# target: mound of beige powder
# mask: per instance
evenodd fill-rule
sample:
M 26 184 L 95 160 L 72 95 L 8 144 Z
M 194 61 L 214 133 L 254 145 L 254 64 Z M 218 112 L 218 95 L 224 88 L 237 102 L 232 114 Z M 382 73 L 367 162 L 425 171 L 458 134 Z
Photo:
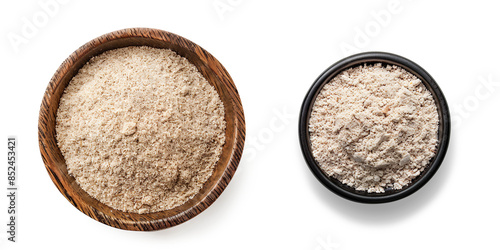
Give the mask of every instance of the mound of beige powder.
M 225 132 L 224 107 L 214 87 L 210 85 L 194 65 L 171 50 L 132 46 L 105 52 L 91 59 L 72 79 L 61 97 L 56 122 L 56 138 L 66 162 L 69 174 L 73 176 L 80 187 L 93 197 L 114 209 L 136 213 L 148 213 L 171 209 L 184 203 L 198 193 L 212 173 L 220 157 L 225 140 Z
M 324 86 L 315 100 L 309 122 L 310 141 L 313 155 L 323 172 L 358 190 L 370 192 L 384 193 L 386 188 L 400 189 L 407 185 L 424 170 L 436 153 L 438 138 L 438 114 L 436 105 L 431 94 L 416 76 L 397 66 L 376 64 L 360 66 L 348 69 L 340 73 Z

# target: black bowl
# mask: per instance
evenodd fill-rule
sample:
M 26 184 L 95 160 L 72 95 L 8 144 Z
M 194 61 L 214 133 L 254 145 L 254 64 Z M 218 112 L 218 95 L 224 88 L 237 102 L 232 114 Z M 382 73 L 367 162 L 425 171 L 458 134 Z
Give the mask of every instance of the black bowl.
M 364 53 L 356 54 L 343 59 L 332 65 L 317 78 L 308 92 L 302 105 L 299 120 L 299 138 L 303 155 L 310 169 L 317 179 L 326 187 L 333 192 L 347 199 L 358 202 L 367 203 L 381 203 L 394 201 L 405 197 L 415 192 L 428 182 L 438 169 L 442 163 L 448 147 L 450 136 L 450 114 L 448 106 L 444 96 L 434 79 L 421 67 L 415 63 L 403 57 L 393 54 L 382 52 L 366 52 Z M 439 116 L 438 139 L 437 153 L 429 163 L 425 170 L 409 184 L 398 190 L 387 188 L 384 193 L 369 193 L 366 191 L 358 191 L 334 178 L 326 175 L 320 168 L 312 154 L 308 126 L 312 107 L 318 94 L 326 83 L 327 83 L 338 74 L 343 71 L 350 68 L 365 64 L 369 64 L 381 63 L 387 65 L 396 65 L 417 76 L 431 93 L 436 103 Z

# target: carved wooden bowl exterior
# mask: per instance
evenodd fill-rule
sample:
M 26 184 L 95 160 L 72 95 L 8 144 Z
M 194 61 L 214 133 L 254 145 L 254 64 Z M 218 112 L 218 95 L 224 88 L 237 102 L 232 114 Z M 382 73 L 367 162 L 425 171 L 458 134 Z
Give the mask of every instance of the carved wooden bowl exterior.
M 94 219 L 107 225 L 121 229 L 143 231 L 157 230 L 171 227 L 184 222 L 194 217 L 203 211 L 215 201 L 227 186 L 236 170 L 242 154 L 245 137 L 245 122 L 243 110 L 239 95 L 231 77 L 219 61 L 198 45 L 180 36 L 161 30 L 145 28 L 130 28 L 109 33 L 92 40 L 75 51 L 60 66 L 50 81 L 43 98 L 40 111 L 38 130 L 40 151 L 47 170 L 53 182 L 70 203 L 82 212 Z M 198 194 L 184 204 L 169 210 L 145 214 L 122 212 L 105 205 L 87 194 L 68 173 L 66 164 L 61 152 L 57 145 L 55 128 L 57 111 L 61 95 L 72 78 L 89 59 L 105 51 L 128 46 L 146 46 L 171 49 L 191 62 L 217 91 L 224 105 L 227 127 L 225 132 L 226 140 L 221 156 L 212 175 L 202 188 Z

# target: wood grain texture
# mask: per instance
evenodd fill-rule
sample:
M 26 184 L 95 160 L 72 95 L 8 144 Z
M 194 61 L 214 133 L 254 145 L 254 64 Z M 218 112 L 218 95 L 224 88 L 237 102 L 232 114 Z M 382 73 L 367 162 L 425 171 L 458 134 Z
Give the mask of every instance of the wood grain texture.
M 61 193 L 79 210 L 92 218 L 107 225 L 121 229 L 143 231 L 158 230 L 174 226 L 190 219 L 202 212 L 216 200 L 226 187 L 235 173 L 242 154 L 245 137 L 245 122 L 243 110 L 239 95 L 231 77 L 219 61 L 198 45 L 180 36 L 161 30 L 145 28 L 130 28 L 109 33 L 92 40 L 79 48 L 66 59 L 57 70 L 49 83 L 43 98 L 40 109 L 38 129 L 40 151 L 46 168 L 52 180 Z M 181 206 L 172 209 L 154 213 L 144 214 L 128 213 L 112 209 L 93 198 L 80 188 L 73 177 L 68 174 L 67 167 L 63 156 L 57 145 L 55 127 L 57 110 L 61 95 L 71 79 L 89 59 L 105 51 L 122 47 L 143 45 L 158 48 L 165 48 L 173 50 L 193 63 L 208 81 L 217 91 L 224 105 L 227 125 L 226 132 L 226 140 L 221 157 L 218 162 L 212 175 L 197 195 Z

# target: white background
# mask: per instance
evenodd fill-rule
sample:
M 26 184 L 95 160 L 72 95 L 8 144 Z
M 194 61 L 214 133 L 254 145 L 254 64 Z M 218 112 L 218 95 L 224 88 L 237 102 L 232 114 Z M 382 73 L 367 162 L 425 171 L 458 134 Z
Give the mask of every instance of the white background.
M 108 249 L 277 249 L 453 249 L 498 249 L 500 211 L 498 186 L 500 173 L 499 152 L 500 60 L 499 5 L 489 1 L 395 1 L 396 9 L 388 5 L 391 1 L 275 1 L 218 0 L 194 1 L 69 1 L 47 11 L 41 4 L 51 0 L 34 1 L 3 1 L 0 5 L 0 64 L 1 152 L 5 152 L 7 135 L 18 135 L 19 167 L 18 242 L 14 244 L 6 241 L 7 202 L 5 194 L 0 196 L 0 249 Z M 212 53 L 226 68 L 234 79 L 243 103 L 247 125 L 246 153 L 231 183 L 218 200 L 204 212 L 187 222 L 172 228 L 155 232 L 132 232 L 116 229 L 97 222 L 74 208 L 59 192 L 48 176 L 39 153 L 37 131 L 38 112 L 44 91 L 55 70 L 70 53 L 93 38 L 112 31 L 129 27 L 147 27 L 163 29 L 186 37 Z M 353 52 L 346 52 L 341 49 L 348 45 L 361 51 L 387 51 L 407 57 L 422 66 L 435 78 L 448 100 L 454 124 L 449 150 L 442 167 L 430 182 L 415 194 L 397 202 L 379 205 L 358 204 L 339 197 L 327 190 L 313 177 L 301 155 L 298 139 L 298 114 L 303 98 L 316 77 L 330 65 Z M 0 189 L 6 189 L 6 154 L 0 158 Z M 22 35 L 27 22 L 35 25 L 36 30 Z M 24 37 L 21 44 L 13 44 L 10 39 L 15 36 Z

